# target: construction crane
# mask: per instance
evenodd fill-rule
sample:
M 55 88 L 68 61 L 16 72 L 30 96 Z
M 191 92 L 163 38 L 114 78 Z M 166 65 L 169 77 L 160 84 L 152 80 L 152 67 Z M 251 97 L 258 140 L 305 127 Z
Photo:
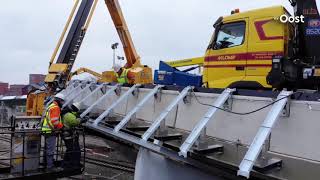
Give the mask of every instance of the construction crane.
M 73 66 L 90 23 L 96 7 L 98 0 L 82 0 L 80 4 L 80 0 L 76 0 L 69 16 L 66 24 L 56 46 L 49 62 L 49 66 L 48 73 L 45 78 L 45 81 L 47 90 L 45 91 L 39 90 L 31 92 L 28 95 L 26 107 L 26 112 L 28 116 L 38 116 L 42 114 L 44 107 L 44 102 L 47 97 L 55 93 L 66 86 L 66 84 L 70 77 L 72 68 Z
M 49 73 L 44 81 L 49 84 L 54 88 L 63 88 L 68 80 L 74 63 L 82 43 L 82 41 L 88 28 L 97 4 L 97 0 L 83 0 L 78 10 L 62 47 L 61 44 L 71 20 L 74 15 L 77 6 L 80 0 L 77 0 L 64 30 L 50 61 Z M 137 53 L 129 31 L 118 0 L 104 0 L 107 7 L 122 44 L 127 62 L 124 68 L 130 68 L 135 79 L 130 83 L 137 84 L 135 83 L 144 84 L 152 83 L 152 70 L 146 66 L 141 64 L 139 55 Z M 102 73 L 106 82 L 114 82 L 115 80 L 114 73 L 110 71 Z M 53 63 L 59 48 L 61 48 L 60 53 L 55 63 Z
M 49 69 L 44 82 L 47 84 L 47 92 L 39 91 L 36 93 L 29 93 L 27 101 L 27 115 L 41 115 L 43 111 L 43 103 L 46 97 L 51 95 L 64 88 L 72 75 L 79 73 L 86 72 L 98 77 L 99 82 L 116 82 L 116 77 L 114 71 L 107 71 L 102 73 L 102 75 L 86 68 L 79 69 L 73 73 L 71 71 L 90 23 L 96 7 L 98 0 L 81 0 L 76 0 L 61 36 L 53 53 L 49 63 Z M 153 82 L 152 77 L 152 69 L 145 65 L 141 65 L 140 58 L 136 51 L 118 0 L 105 0 L 105 4 L 106 4 L 123 46 L 127 62 L 124 68 L 129 68 L 133 78 L 130 83 L 135 84 L 148 84 Z

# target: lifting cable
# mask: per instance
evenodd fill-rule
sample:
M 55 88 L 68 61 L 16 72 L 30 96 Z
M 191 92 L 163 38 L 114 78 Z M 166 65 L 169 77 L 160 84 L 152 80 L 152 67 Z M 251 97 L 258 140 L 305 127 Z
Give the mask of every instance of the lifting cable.
M 233 114 L 240 115 L 247 115 L 255 113 L 260 111 L 270 106 L 271 106 L 276 103 L 293 95 L 299 93 L 303 93 L 301 92 L 295 92 L 290 95 L 286 96 L 283 97 L 264 106 L 254 110 L 247 112 L 236 112 L 226 109 L 222 108 L 212 105 L 204 103 L 201 102 L 196 95 L 194 90 L 192 88 L 192 92 L 197 102 L 202 105 L 207 106 L 213 107 L 222 111 Z

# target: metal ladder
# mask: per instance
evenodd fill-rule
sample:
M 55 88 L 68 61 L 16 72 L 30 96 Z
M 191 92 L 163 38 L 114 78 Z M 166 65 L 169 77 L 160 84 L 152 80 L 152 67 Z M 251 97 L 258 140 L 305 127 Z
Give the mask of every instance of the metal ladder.
M 142 138 L 143 141 L 148 141 L 148 140 L 151 136 L 151 135 L 155 133 L 155 132 L 159 127 L 162 122 L 171 111 L 183 98 L 187 96 L 189 92 L 192 88 L 191 86 L 187 86 L 189 87 L 185 87 L 181 93 L 170 103 L 167 107 L 156 119 L 153 123 L 143 135 Z
M 85 33 L 86 33 L 85 30 L 81 30 L 81 32 L 76 44 L 75 43 L 75 47 L 73 49 L 73 54 L 72 52 L 70 59 L 69 57 L 67 72 L 70 72 L 72 68 L 78 53 L 84 37 Z
M 207 124 L 212 118 L 214 116 L 218 109 L 215 107 L 222 107 L 224 103 L 228 100 L 231 95 L 235 90 L 236 89 L 225 89 L 219 96 L 213 104 L 214 107 L 211 107 L 203 117 L 196 125 L 193 129 L 192 131 L 184 142 L 179 149 L 180 149 L 179 155 L 182 156 L 187 157 L 187 154 L 196 141 L 199 137 L 202 131 L 205 131 L 205 128 Z
M 120 97 L 116 102 L 115 102 L 106 110 L 93 122 L 94 125 L 98 125 L 98 123 L 102 121 L 106 116 L 108 116 L 111 111 L 121 102 L 126 98 L 135 90 L 140 86 L 142 85 L 139 84 L 137 84 L 133 86 L 121 96 Z
M 269 136 L 274 125 L 276 123 L 280 116 L 283 111 L 283 110 L 287 103 L 289 98 L 292 93 L 291 91 L 282 91 L 278 96 L 276 101 L 277 101 L 272 107 L 267 116 L 261 125 L 256 135 L 247 152 L 239 166 L 239 169 L 237 173 L 238 176 L 242 176 L 248 178 L 250 177 L 250 173 L 262 149 L 264 143 Z

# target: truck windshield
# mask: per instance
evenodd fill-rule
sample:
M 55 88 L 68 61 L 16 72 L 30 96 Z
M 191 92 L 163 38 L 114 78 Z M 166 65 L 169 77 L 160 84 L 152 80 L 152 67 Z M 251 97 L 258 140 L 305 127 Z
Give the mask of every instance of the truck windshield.
M 228 48 L 241 45 L 244 41 L 245 31 L 245 22 L 239 22 L 235 23 L 230 23 L 222 25 L 219 30 L 217 34 L 216 40 L 215 42 L 214 49 L 221 49 Z

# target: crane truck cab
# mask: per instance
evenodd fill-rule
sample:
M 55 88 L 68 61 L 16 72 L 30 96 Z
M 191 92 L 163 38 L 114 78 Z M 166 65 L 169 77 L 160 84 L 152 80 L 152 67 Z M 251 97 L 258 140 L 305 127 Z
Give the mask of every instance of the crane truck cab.
M 205 87 L 214 88 L 238 87 L 247 88 L 272 88 L 267 82 L 266 77 L 272 68 L 272 58 L 277 55 L 282 56 L 287 56 L 289 43 L 293 34 L 293 27 L 289 23 L 283 23 L 278 19 L 283 15 L 291 16 L 283 6 L 272 7 L 248 11 L 240 13 L 238 10 L 233 11 L 231 15 L 219 18 L 214 25 L 215 30 L 205 54 L 203 74 L 203 82 Z

